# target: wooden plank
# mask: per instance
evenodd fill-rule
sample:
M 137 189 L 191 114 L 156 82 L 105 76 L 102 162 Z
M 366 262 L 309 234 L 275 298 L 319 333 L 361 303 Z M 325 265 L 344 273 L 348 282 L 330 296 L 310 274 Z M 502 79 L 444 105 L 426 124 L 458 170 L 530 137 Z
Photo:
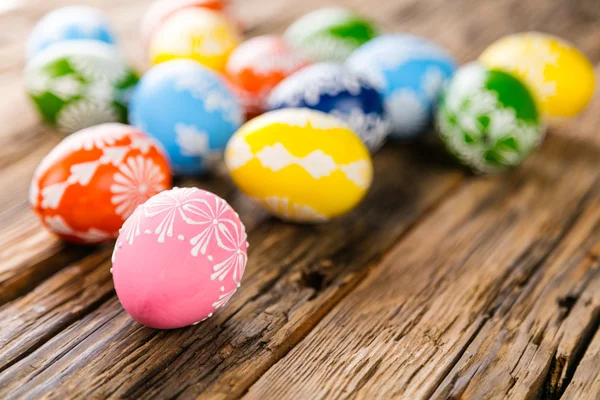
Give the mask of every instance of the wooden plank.
M 16 343 L 7 354 L 6 372 L 0 376 L 0 394 L 40 396 L 54 390 L 53 396 L 89 394 L 141 397 L 176 395 L 190 397 L 202 392 L 229 397 L 241 394 L 306 335 L 319 320 L 364 279 L 374 261 L 428 210 L 457 185 L 461 178 L 456 172 L 435 166 L 420 172 L 431 159 L 418 162 L 411 158 L 410 150 L 389 150 L 378 158 L 379 178 L 393 187 L 386 189 L 379 188 L 354 216 L 324 227 L 294 227 L 271 221 L 251 231 L 251 241 L 261 243 L 251 249 L 254 264 L 249 265 L 243 289 L 226 310 L 210 322 L 194 328 L 173 332 L 157 332 L 142 328 L 127 317 L 111 294 L 110 284 L 103 284 L 107 265 L 100 264 L 85 272 L 82 292 L 67 288 L 51 292 L 49 298 L 44 298 L 41 289 L 3 307 L 2 313 L 23 315 L 26 305 L 45 301 L 51 306 L 17 336 L 14 326 L 10 338 Z M 356 0 L 349 3 L 396 30 L 407 30 L 440 40 L 462 60 L 471 58 L 493 39 L 503 34 L 531 27 L 540 28 L 575 39 L 597 59 L 599 44 L 593 39 L 594 23 L 573 18 L 571 9 L 557 1 L 540 2 L 522 1 L 493 2 L 455 1 L 450 9 L 443 1 L 419 2 L 411 0 L 384 3 L 377 7 Z M 520 172 L 497 185 L 471 184 L 461 191 L 463 201 L 480 201 L 481 214 L 491 205 L 501 206 L 497 202 L 484 200 L 479 189 L 491 196 L 494 192 L 509 202 L 525 199 L 531 204 L 547 202 L 548 183 Z M 252 33 L 279 31 L 295 16 L 317 5 L 317 1 L 304 2 L 296 8 L 284 1 L 251 0 L 237 3 Z M 32 138 L 19 138 L 14 127 L 7 128 L 8 143 L 17 143 L 0 167 L 8 167 L 22 155 L 45 143 L 46 130 L 37 132 L 31 120 L 19 127 Z M 543 220 L 559 231 L 551 231 L 541 243 L 533 246 L 534 254 L 518 269 L 525 274 L 549 253 L 549 247 L 568 229 L 549 216 L 537 212 L 534 226 L 544 226 Z M 43 284 L 45 288 L 82 281 L 70 279 L 71 268 L 60 272 Z M 532 244 L 538 237 L 523 225 L 522 218 L 502 227 L 507 232 L 525 232 Z M 134 13 L 139 17 L 139 4 L 132 6 L 118 15 L 120 27 L 126 25 L 133 32 L 130 16 Z M 545 187 L 546 198 L 532 201 L 532 193 L 521 193 L 521 187 Z M 586 191 L 586 182 L 570 184 L 569 199 L 575 200 Z M 51 307 L 70 293 L 90 293 L 95 293 L 88 300 L 75 295 L 67 300 L 69 308 Z M 0 107 L 6 120 L 19 119 L 20 111 L 7 108 L 8 102 Z M 448 371 L 461 354 L 441 363 L 440 370 Z M 588 322 L 578 331 L 594 330 L 594 317 L 589 315 Z M 125 45 L 134 53 L 141 51 L 136 42 L 129 39 Z M 31 271 L 54 271 L 72 260 L 64 260 L 54 269 L 33 267 Z M 245 219 L 259 222 L 263 216 L 241 212 Z M 490 322 L 485 316 L 472 325 L 482 329 Z M 32 279 L 30 285 L 19 291 L 19 295 L 36 285 L 44 276 Z M 389 163 L 389 157 L 409 157 L 399 164 Z M 573 212 L 573 204 L 564 204 L 563 216 Z M 515 277 L 510 276 L 504 291 L 514 288 Z M 578 172 L 583 162 L 572 160 L 575 165 L 567 170 Z M 525 251 L 519 243 L 511 243 L 512 252 Z M 398 177 L 393 176 L 394 167 L 407 169 Z M 568 354 L 576 354 L 570 365 L 576 365 L 581 349 Z M 49 332 L 36 339 L 44 325 L 49 326 Z M 583 119 L 597 124 L 589 111 Z M 15 259 L 27 260 L 29 255 L 21 253 Z M 398 191 L 414 199 L 399 199 Z M 245 208 L 247 203 L 240 200 L 235 206 Z M 19 208 L 25 197 L 19 197 L 21 203 L 9 203 Z M 547 161 L 551 159 L 548 154 L 537 157 Z M 487 300 L 500 295 L 493 290 Z M 554 169 L 543 169 L 550 174 L 559 172 Z M 594 311 L 593 307 L 583 309 L 582 313 Z M 519 194 L 509 195 L 509 190 L 517 190 Z M 10 229 L 16 231 L 19 225 L 15 223 Z M 486 214 L 485 221 L 496 218 Z M 563 205 L 564 199 L 557 202 L 556 207 Z M 478 231 L 464 228 L 473 235 Z M 469 190 L 476 198 L 469 200 Z M 484 242 L 492 248 L 489 237 Z M 558 20 L 556 14 L 568 16 Z M 502 276 L 493 275 L 499 283 Z M 509 24 L 491 23 L 502 20 Z M 410 189 L 401 188 L 406 182 Z
M 457 386 L 461 384 L 469 389 L 489 373 L 489 381 L 477 390 L 465 392 L 449 390 L 436 393 L 439 397 L 492 398 L 496 392 L 506 389 L 501 383 L 510 384 L 510 372 L 519 374 L 522 385 L 509 391 L 508 398 L 525 398 L 544 381 L 554 353 L 551 348 L 536 353 L 539 368 L 535 370 L 519 357 L 518 346 L 543 340 L 549 322 L 534 320 L 542 308 L 548 313 L 543 316 L 550 319 L 560 316 L 556 296 L 584 285 L 596 272 L 593 262 L 569 265 L 566 260 L 582 258 L 600 238 L 600 192 L 598 188 L 597 149 L 558 137 L 550 137 L 540 152 L 515 173 L 491 179 L 480 179 L 470 182 L 424 221 L 375 268 L 361 285 L 338 304 L 308 336 L 252 386 L 246 398 L 367 398 L 379 397 L 416 399 L 430 397 L 445 378 Z M 596 327 L 599 296 L 567 328 L 572 337 L 585 337 L 587 329 Z M 487 342 L 497 364 L 492 364 L 487 354 L 477 355 L 477 339 Z M 559 244 L 563 250 L 555 264 L 548 264 L 547 258 Z M 496 323 L 511 331 L 488 332 L 486 327 Z M 547 340 L 556 346 L 559 341 L 549 331 Z M 520 361 L 526 364 L 514 372 L 511 367 Z M 456 360 L 461 374 L 453 375 Z M 570 267 L 574 268 L 571 277 L 563 271 Z M 556 292 L 549 292 L 549 282 L 556 286 Z M 240 375 L 248 370 L 238 369 Z
M 242 288 L 227 306 L 208 321 L 195 327 L 166 332 L 143 328 L 125 314 L 118 302 L 111 300 L 59 333 L 35 351 L 23 351 L 27 355 L 0 374 L 0 397 L 38 397 L 52 392 L 55 397 L 80 396 L 93 392 L 99 396 L 156 397 L 170 397 L 180 392 L 188 396 L 200 393 L 211 385 L 222 385 L 228 370 L 235 370 L 242 365 L 252 365 L 252 373 L 246 376 L 237 389 L 242 391 L 308 332 L 338 300 L 351 290 L 365 275 L 368 269 L 421 215 L 432 207 L 461 181 L 461 175 L 430 160 L 424 161 L 417 148 L 398 148 L 388 147 L 376 159 L 376 181 L 368 199 L 353 213 L 340 220 L 321 226 L 301 226 L 285 224 L 272 219 L 249 231 L 250 255 Z M 242 210 L 240 214 L 246 221 L 246 213 Z
M 600 238 L 600 203 L 596 197 L 582 210 L 575 226 L 549 258 L 525 281 L 520 283 L 519 291 L 507 292 L 492 305 L 492 316 L 483 326 L 465 353 L 439 387 L 434 397 L 463 396 L 467 398 L 484 395 L 497 398 L 529 398 L 535 396 L 546 398 L 559 398 L 572 377 L 573 369 L 577 366 L 586 347 L 600 325 L 600 279 L 598 257 Z
M 106 247 L 104 250 L 65 269 L 48 280 L 27 295 L 17 300 L 9 306 L 0 310 L 0 320 L 4 321 L 0 336 L 0 371 L 5 369 L 60 331 L 82 316 L 108 299 L 112 294 L 112 279 L 109 272 L 110 267 L 108 262 L 112 249 Z
M 585 355 L 578 365 L 573 378 L 563 395 L 562 398 L 566 399 L 591 400 L 597 400 L 600 392 L 600 331 L 598 331 L 593 338 L 592 342 L 586 350 Z M 597 292 L 599 290 L 596 286 Z

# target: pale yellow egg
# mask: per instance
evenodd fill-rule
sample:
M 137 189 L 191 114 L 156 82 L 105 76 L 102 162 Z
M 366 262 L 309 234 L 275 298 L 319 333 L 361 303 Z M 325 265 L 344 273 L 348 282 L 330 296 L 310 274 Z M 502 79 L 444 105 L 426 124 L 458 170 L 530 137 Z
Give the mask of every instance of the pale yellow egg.
M 210 68 L 220 72 L 224 71 L 225 65 L 232 50 L 238 45 L 240 40 L 236 29 L 225 16 L 217 12 L 200 8 L 187 8 L 173 14 L 153 33 L 149 46 L 150 61 L 153 65 L 174 59 L 180 58 L 193 59 Z
M 566 41 L 551 35 L 534 32 L 530 32 L 507 36 L 495 42 L 484 51 L 479 58 L 481 62 L 492 68 L 499 68 L 512 73 L 523 80 L 533 91 L 544 114 L 550 117 L 571 117 L 581 112 L 589 102 L 594 92 L 595 78 L 593 67 L 589 60 L 576 48 Z
M 353 209 L 366 194 L 372 182 L 373 168 L 369 152 L 357 135 L 342 121 L 332 116 L 314 110 L 290 108 L 268 112 L 246 123 L 230 140 L 225 151 L 225 163 L 236 185 L 246 194 L 264 206 L 268 211 L 282 219 L 297 222 L 323 222 L 339 216 Z

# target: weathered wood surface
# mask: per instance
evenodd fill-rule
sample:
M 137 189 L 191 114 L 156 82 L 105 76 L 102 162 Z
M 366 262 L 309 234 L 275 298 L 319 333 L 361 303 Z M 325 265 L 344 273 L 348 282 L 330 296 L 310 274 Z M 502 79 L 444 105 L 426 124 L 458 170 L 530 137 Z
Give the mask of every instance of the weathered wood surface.
M 577 120 L 556 127 L 539 152 L 520 169 L 500 177 L 480 178 L 465 174 L 430 147 L 389 145 L 375 158 L 376 181 L 366 201 L 350 215 L 326 225 L 313 227 L 284 224 L 268 217 L 240 195 L 223 175 L 178 183 L 204 187 L 226 197 L 240 213 L 249 230 L 250 256 L 242 288 L 225 308 L 200 326 L 172 331 L 147 330 L 128 317 L 116 300 L 110 276 L 109 248 L 65 246 L 43 230 L 27 207 L 27 190 L 34 167 L 58 140 L 49 129 L 39 125 L 22 92 L 23 41 L 38 17 L 56 6 L 76 3 L 68 0 L 29 0 L 0 15 L 0 82 L 4 90 L 0 105 L 0 187 L 0 197 L 0 398 L 195 398 L 409 398 L 597 398 L 600 387 L 600 264 L 600 221 L 599 156 L 600 98 Z M 387 30 L 414 32 L 441 42 L 462 62 L 472 60 L 488 43 L 507 33 L 535 29 L 560 35 L 578 44 L 596 64 L 600 59 L 600 5 L 592 0 L 423 1 L 411 0 L 361 2 L 357 0 L 340 1 L 380 21 Z M 249 35 L 281 31 L 298 15 L 322 5 L 320 1 L 241 0 L 233 3 Z M 143 53 L 136 30 L 147 1 L 85 0 L 105 10 L 114 21 L 129 59 L 143 69 Z

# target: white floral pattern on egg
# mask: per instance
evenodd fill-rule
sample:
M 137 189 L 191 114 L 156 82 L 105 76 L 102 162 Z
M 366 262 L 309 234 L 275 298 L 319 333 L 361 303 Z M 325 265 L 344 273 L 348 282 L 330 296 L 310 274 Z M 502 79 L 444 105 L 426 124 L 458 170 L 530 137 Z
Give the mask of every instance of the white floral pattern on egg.
M 156 195 L 137 209 L 124 225 L 113 253 L 113 276 L 118 297 L 127 312 L 140 323 L 153 328 L 172 329 L 195 324 L 213 315 L 215 311 L 225 305 L 240 285 L 247 261 L 247 235 L 243 224 L 236 213 L 227 202 L 215 194 L 195 188 L 175 188 Z

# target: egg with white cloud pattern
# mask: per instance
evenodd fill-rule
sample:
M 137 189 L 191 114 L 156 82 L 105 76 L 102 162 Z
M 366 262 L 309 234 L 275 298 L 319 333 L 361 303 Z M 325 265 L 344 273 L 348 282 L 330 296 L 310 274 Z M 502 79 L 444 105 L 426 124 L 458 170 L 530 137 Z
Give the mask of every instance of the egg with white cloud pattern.
M 345 63 L 352 71 L 368 80 L 383 96 L 385 108 L 391 121 L 391 136 L 396 138 L 411 139 L 424 134 L 430 128 L 435 107 L 442 89 L 453 74 L 456 68 L 456 63 L 446 51 L 431 41 L 417 36 L 402 34 L 388 34 L 376 38 L 357 49 Z
M 157 65 L 149 70 L 141 80 L 132 97 L 130 112 L 130 122 L 162 143 L 169 155 L 174 173 L 181 175 L 193 175 L 206 171 L 210 161 L 221 156 L 227 142 L 243 121 L 243 111 L 235 96 L 227 87 L 218 74 L 196 62 L 191 60 L 174 60 Z

